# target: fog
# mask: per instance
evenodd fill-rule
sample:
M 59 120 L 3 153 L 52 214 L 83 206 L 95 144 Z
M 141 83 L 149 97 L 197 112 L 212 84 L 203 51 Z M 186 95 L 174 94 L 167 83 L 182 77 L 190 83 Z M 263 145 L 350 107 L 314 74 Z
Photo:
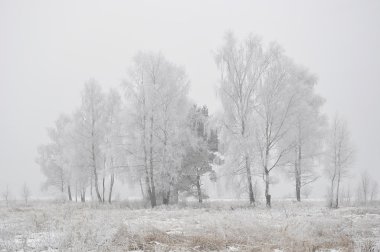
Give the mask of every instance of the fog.
M 214 60 L 214 55 L 222 43 L 225 32 L 232 31 L 241 39 L 252 33 L 261 37 L 265 44 L 275 40 L 295 62 L 306 67 L 318 77 L 317 91 L 327 100 L 323 108 L 330 117 L 338 112 L 347 119 L 356 152 L 354 166 L 350 176 L 355 179 L 362 171 L 367 170 L 375 180 L 380 181 L 380 136 L 378 132 L 380 128 L 380 82 L 380 28 L 380 1 L 268 1 L 264 2 L 248 1 L 156 1 L 79 1 L 0 1 L 0 191 L 7 184 L 17 198 L 24 181 L 29 184 L 34 198 L 47 196 L 39 189 L 45 179 L 35 161 L 37 154 L 37 146 L 48 141 L 46 127 L 52 127 L 59 113 L 69 113 L 80 105 L 80 93 L 86 80 L 93 77 L 104 87 L 118 87 L 127 75 L 127 69 L 132 63 L 132 57 L 139 51 L 160 52 L 171 61 L 185 68 L 191 82 L 190 95 L 198 104 L 206 104 L 212 113 L 221 108 L 216 88 L 219 76 Z M 322 196 L 325 192 L 318 192 L 316 196 Z M 277 190 L 281 191 L 281 185 L 277 185 Z

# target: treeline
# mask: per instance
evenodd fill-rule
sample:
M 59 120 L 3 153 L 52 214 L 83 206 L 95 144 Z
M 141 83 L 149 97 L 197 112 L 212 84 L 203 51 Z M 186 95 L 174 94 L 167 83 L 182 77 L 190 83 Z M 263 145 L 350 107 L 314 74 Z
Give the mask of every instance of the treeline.
M 251 204 L 256 203 L 254 178 L 262 178 L 264 182 L 266 205 L 271 206 L 270 185 L 277 182 L 273 173 L 280 171 L 290 176 L 294 181 L 296 199 L 300 201 L 303 188 L 312 183 L 321 175 L 321 166 L 329 182 L 328 198 L 331 207 L 338 207 L 341 184 L 353 160 L 353 151 L 347 126 L 337 115 L 329 127 L 326 115 L 321 110 L 325 100 L 314 91 L 318 79 L 306 69 L 296 64 L 284 54 L 283 49 L 275 43 L 265 47 L 259 38 L 251 36 L 239 42 L 232 33 L 227 33 L 222 46 L 215 52 L 215 61 L 219 71 L 218 95 L 222 105 L 221 112 L 210 117 L 207 107 L 194 105 L 188 97 L 189 81 L 184 69 L 170 62 L 160 54 L 150 53 L 140 53 L 136 55 L 128 73 L 127 80 L 122 83 L 122 93 L 115 90 L 104 92 L 94 79 L 86 82 L 82 95 L 81 106 L 72 114 L 59 116 L 54 128 L 48 130 L 50 142 L 39 147 L 38 162 L 47 179 L 45 186 L 58 188 L 61 192 L 66 192 L 70 201 L 74 196 L 85 202 L 87 193 L 93 194 L 101 202 L 111 202 L 114 182 L 117 175 L 139 184 L 143 196 L 151 205 L 177 203 L 179 193 L 195 197 L 201 202 L 207 196 L 202 187 L 202 177 L 208 176 L 214 182 L 221 173 L 230 175 L 226 181 L 243 188 Z

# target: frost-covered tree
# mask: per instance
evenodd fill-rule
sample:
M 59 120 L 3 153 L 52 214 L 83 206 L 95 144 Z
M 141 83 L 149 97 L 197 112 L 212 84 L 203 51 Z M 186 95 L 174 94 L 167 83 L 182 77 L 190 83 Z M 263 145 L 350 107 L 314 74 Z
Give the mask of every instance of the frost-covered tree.
M 378 183 L 377 181 L 373 181 L 371 186 L 370 195 L 370 200 L 371 202 L 377 200 L 378 194 Z
M 204 198 L 208 196 L 202 191 L 202 183 L 201 179 L 203 175 L 209 173 L 212 179 L 213 171 L 211 166 L 214 157 L 215 145 L 215 136 L 212 134 L 208 135 L 209 127 L 208 122 L 209 118 L 207 106 L 197 107 L 195 104 L 190 110 L 187 122 L 188 123 L 187 142 L 181 168 L 179 186 L 180 190 L 188 194 L 197 198 L 199 203 L 202 203 Z
M 368 199 L 369 201 L 370 187 L 371 181 L 369 175 L 367 171 L 366 171 L 361 174 L 360 183 L 361 190 L 363 198 L 364 204 L 367 204 Z
M 28 185 L 26 184 L 28 183 L 24 183 L 22 187 L 21 194 L 22 198 L 24 201 L 26 206 L 28 205 L 28 201 L 30 197 L 31 193 L 31 192 Z
M 321 109 L 324 102 L 323 98 L 316 94 L 314 89 L 316 82 L 315 77 L 311 75 L 304 69 L 294 66 L 294 80 L 293 84 L 295 87 L 294 105 L 295 107 L 292 120 L 292 127 L 285 141 L 280 141 L 287 146 L 293 142 L 293 150 L 288 153 L 288 158 L 290 166 L 287 171 L 295 183 L 295 193 L 297 201 L 301 201 L 302 189 L 303 187 L 312 183 L 318 178 L 318 173 L 316 169 L 320 157 L 323 151 L 323 139 L 327 125 L 326 117 L 322 114 Z
M 282 50 L 278 45 L 272 44 L 268 50 L 267 54 L 270 59 L 270 64 L 264 74 L 258 90 L 257 98 L 258 104 L 255 110 L 258 116 L 254 122 L 256 141 L 256 147 L 259 154 L 259 160 L 265 185 L 265 191 L 266 205 L 271 208 L 271 203 L 270 184 L 274 182 L 271 176 L 272 171 L 278 167 L 283 167 L 288 163 L 287 157 L 290 151 L 294 149 L 294 141 L 288 141 L 291 131 L 294 127 L 294 116 L 296 112 L 296 105 L 298 81 L 294 65 L 292 61 L 283 55 Z
M 329 181 L 328 203 L 330 207 L 334 208 L 338 208 L 339 204 L 339 200 L 340 186 L 345 176 L 349 173 L 349 169 L 353 161 L 354 153 L 351 141 L 350 136 L 346 122 L 337 115 L 336 115 L 333 120 L 327 141 L 326 158 L 325 172 Z
M 113 188 L 115 180 L 115 176 L 117 169 L 115 168 L 123 165 L 123 154 L 121 132 L 121 120 L 120 116 L 122 105 L 121 98 L 119 94 L 116 90 L 112 89 L 108 93 L 105 98 L 104 113 L 103 117 L 104 123 L 104 136 L 103 140 L 101 144 L 101 150 L 103 159 L 102 180 L 102 201 L 105 202 L 105 182 L 107 175 L 109 179 L 108 202 L 111 203 L 112 197 Z
M 2 194 L 3 199 L 6 203 L 7 208 L 9 204 L 9 201 L 11 193 L 9 188 L 8 185 L 7 185 L 2 193 Z
M 44 188 L 54 187 L 63 194 L 67 187 L 68 197 L 70 201 L 72 198 L 71 194 L 70 181 L 71 172 L 70 159 L 70 150 L 68 144 L 70 140 L 70 131 L 69 127 L 71 120 L 69 116 L 65 115 L 61 115 L 55 123 L 55 127 L 48 129 L 48 134 L 50 141 L 50 143 L 38 147 L 38 151 L 39 155 L 36 161 L 40 166 L 42 173 L 46 176 L 46 181 L 44 184 Z
M 82 95 L 82 102 L 80 107 L 76 113 L 75 120 L 76 118 L 75 135 L 76 141 L 81 149 L 77 154 L 83 157 L 83 165 L 76 168 L 87 170 L 90 166 L 91 182 L 90 180 L 92 186 L 92 178 L 93 178 L 96 195 L 99 202 L 103 201 L 101 193 L 100 195 L 99 182 L 99 173 L 104 164 L 104 162 L 101 151 L 101 144 L 103 143 L 105 130 L 104 121 L 104 117 L 105 95 L 98 83 L 94 80 L 89 80 L 85 85 Z
M 180 165 L 181 151 L 179 144 L 180 129 L 186 115 L 188 104 L 187 100 L 188 86 L 188 81 L 184 70 L 167 61 L 162 55 L 150 53 L 140 53 L 135 56 L 133 68 L 130 69 L 129 80 L 125 82 L 127 102 L 127 128 L 131 132 L 127 133 L 126 147 L 130 157 L 129 166 L 135 167 L 136 173 L 143 177 L 145 183 L 146 191 L 152 207 L 157 206 L 157 194 L 162 195 L 164 203 L 168 202 L 171 188 L 176 179 Z
M 256 37 L 250 36 L 243 41 L 238 41 L 232 33 L 226 33 L 224 44 L 218 51 L 215 58 L 220 74 L 220 82 L 219 91 L 224 111 L 222 122 L 225 139 L 228 144 L 228 148 L 226 151 L 226 164 L 231 165 L 234 169 L 233 173 L 241 173 L 241 169 L 245 171 L 248 190 L 248 196 L 251 204 L 255 203 L 252 181 L 252 173 L 251 168 L 253 157 L 252 139 L 253 135 L 251 124 L 253 123 L 253 114 L 256 103 L 257 89 L 262 80 L 264 74 L 269 65 L 268 57 L 264 52 L 260 40 Z
M 361 172 L 360 180 L 358 188 L 358 199 L 359 203 L 364 203 L 366 206 L 368 202 L 371 202 L 375 200 L 377 196 L 378 185 L 376 181 L 371 178 L 370 174 L 366 171 L 365 170 L 362 174 Z

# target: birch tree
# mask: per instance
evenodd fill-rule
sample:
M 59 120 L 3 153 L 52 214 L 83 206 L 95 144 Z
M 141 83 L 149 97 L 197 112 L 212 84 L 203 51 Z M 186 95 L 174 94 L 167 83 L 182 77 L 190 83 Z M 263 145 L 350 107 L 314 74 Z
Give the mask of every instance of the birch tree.
M 294 147 L 294 142 L 287 141 L 293 125 L 295 111 L 297 83 L 294 73 L 294 65 L 291 60 L 287 58 L 283 55 L 282 50 L 278 45 L 272 44 L 268 50 L 270 61 L 270 65 L 264 75 L 257 94 L 258 104 L 255 110 L 258 116 L 254 124 L 256 140 L 256 147 L 259 154 L 260 165 L 262 169 L 262 174 L 265 185 L 265 195 L 267 207 L 271 207 L 271 202 L 270 185 L 273 181 L 270 175 L 275 168 L 285 166 L 287 162 L 286 158 L 289 153 Z
M 69 124 L 71 123 L 70 117 L 66 115 L 61 115 L 55 123 L 55 127 L 48 129 L 48 134 L 50 141 L 50 143 L 38 147 L 38 151 L 39 155 L 36 161 L 40 166 L 43 173 L 46 177 L 46 181 L 44 184 L 44 188 L 53 187 L 55 188 L 63 194 L 67 187 L 68 199 L 72 200 L 71 190 L 70 185 L 70 176 L 71 172 L 69 151 L 68 144 L 70 140 Z
M 105 98 L 104 115 L 104 138 L 101 144 L 101 148 L 103 159 L 102 184 L 102 201 L 105 202 L 105 184 L 106 176 L 110 177 L 109 178 L 108 201 L 110 204 L 112 200 L 112 195 L 115 179 L 116 167 L 117 167 L 123 164 L 122 151 L 121 126 L 120 116 L 122 103 L 121 102 L 121 98 L 119 94 L 116 90 L 112 89 L 108 93 Z
M 293 121 L 293 125 L 288 140 L 282 141 L 289 146 L 289 142 L 293 142 L 293 150 L 288 153 L 290 167 L 287 171 L 295 183 L 295 193 L 297 201 L 301 201 L 302 190 L 304 186 L 311 184 L 318 179 L 318 174 L 316 170 L 323 150 L 323 139 L 327 125 L 326 117 L 321 112 L 321 108 L 324 102 L 323 98 L 316 94 L 314 88 L 316 84 L 316 78 L 310 74 L 304 69 L 294 66 L 294 71 L 295 76 L 293 85 L 295 85 L 295 108 Z
M 128 134 L 128 144 L 127 151 L 130 155 L 131 159 L 130 163 L 138 169 L 143 168 L 143 172 L 138 173 L 143 174 L 146 190 L 152 207 L 157 206 L 157 186 L 159 186 L 158 190 L 163 196 L 166 203 L 170 191 L 170 187 L 176 174 L 175 170 L 180 164 L 178 157 L 182 156 L 177 151 L 178 128 L 182 121 L 181 117 L 185 117 L 185 110 L 187 102 L 188 82 L 184 70 L 167 61 L 161 54 L 145 53 L 139 53 L 134 60 L 134 66 L 130 69 L 129 80 L 125 82 L 126 91 L 129 109 L 129 128 L 134 132 Z
M 104 138 L 104 99 L 104 94 L 99 85 L 95 80 L 89 80 L 85 85 L 82 95 L 82 103 L 76 115 L 77 120 L 76 131 L 76 136 L 81 144 L 83 151 L 80 152 L 85 156 L 84 160 L 88 163 L 83 168 L 91 167 L 91 173 L 93 177 L 96 196 L 99 202 L 103 202 L 99 187 L 99 171 L 102 166 L 102 162 L 103 162 L 101 154 L 100 146 Z
M 269 65 L 268 57 L 264 52 L 260 40 L 256 37 L 250 36 L 243 41 L 237 41 L 232 33 L 227 33 L 225 37 L 224 44 L 216 53 L 215 60 L 220 73 L 220 82 L 219 91 L 224 111 L 223 120 L 222 118 L 224 135 L 228 136 L 229 142 L 229 148 L 226 153 L 230 163 L 233 159 L 234 167 L 234 173 L 239 173 L 242 169 L 245 171 L 248 190 L 248 195 L 250 204 L 255 203 L 252 181 L 252 176 L 251 165 L 253 159 L 251 141 L 253 134 L 250 127 L 253 121 L 253 112 L 256 104 L 257 88 L 263 77 L 263 75 Z
M 329 134 L 327 142 L 326 157 L 326 161 L 325 170 L 329 183 L 328 203 L 330 207 L 334 208 L 338 208 L 339 204 L 339 198 L 340 186 L 345 176 L 349 173 L 349 169 L 353 161 L 354 153 L 351 141 L 350 136 L 346 122 L 336 115 L 333 120 Z

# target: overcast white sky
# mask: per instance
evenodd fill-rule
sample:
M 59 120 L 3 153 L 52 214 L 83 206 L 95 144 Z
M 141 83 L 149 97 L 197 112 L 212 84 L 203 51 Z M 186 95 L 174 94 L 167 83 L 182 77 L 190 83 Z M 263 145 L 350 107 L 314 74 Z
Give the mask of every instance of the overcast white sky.
M 134 54 L 140 50 L 160 51 L 170 60 L 185 67 L 191 81 L 191 96 L 199 103 L 208 105 L 212 111 L 216 107 L 215 86 L 218 77 L 212 54 L 221 43 L 224 33 L 232 29 L 240 38 L 252 33 L 262 36 L 264 42 L 276 40 L 297 63 L 306 66 L 319 77 L 318 92 L 327 99 L 325 110 L 331 115 L 338 111 L 347 119 L 357 151 L 356 161 L 353 176 L 366 168 L 379 181 L 380 175 L 380 1 L 252 1 L 69 1 L 36 1 L 0 0 L 0 191 L 9 183 L 14 195 L 18 195 L 24 180 L 30 184 L 35 196 L 43 195 L 39 189 L 44 179 L 35 161 L 37 145 L 47 142 L 46 128 L 51 126 L 61 112 L 70 113 L 80 103 L 80 92 L 85 81 L 90 78 L 95 78 L 105 87 L 118 87 L 123 78 Z

